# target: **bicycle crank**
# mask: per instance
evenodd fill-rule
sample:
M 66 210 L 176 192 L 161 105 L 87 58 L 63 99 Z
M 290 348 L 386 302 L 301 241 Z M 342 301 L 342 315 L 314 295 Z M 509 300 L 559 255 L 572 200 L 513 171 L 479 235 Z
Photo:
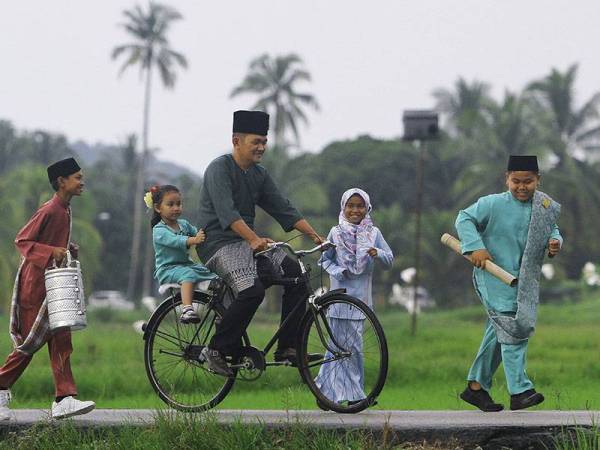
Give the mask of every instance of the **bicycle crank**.
M 242 348 L 239 353 L 238 363 L 230 366 L 232 368 L 237 369 L 237 374 L 238 378 L 247 381 L 254 381 L 260 377 L 266 368 L 266 363 L 264 355 L 261 351 L 256 348 L 251 346 L 247 346 Z

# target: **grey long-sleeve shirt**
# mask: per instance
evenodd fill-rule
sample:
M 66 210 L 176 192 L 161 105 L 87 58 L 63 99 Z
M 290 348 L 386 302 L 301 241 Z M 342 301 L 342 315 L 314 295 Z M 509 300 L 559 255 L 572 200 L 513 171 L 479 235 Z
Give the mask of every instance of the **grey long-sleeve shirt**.
M 198 225 L 206 232 L 206 241 L 197 247 L 199 257 L 205 262 L 217 251 L 225 245 L 243 240 L 240 236 L 231 229 L 231 224 L 236 221 L 242 219 L 250 228 L 254 230 L 255 206 L 259 206 L 275 219 L 285 231 L 291 231 L 296 222 L 303 218 L 298 210 L 292 206 L 289 200 L 282 195 L 265 168 L 260 165 L 254 165 L 244 171 L 236 163 L 232 155 L 228 154 L 219 157 L 212 161 L 205 171 L 200 199 L 200 217 Z

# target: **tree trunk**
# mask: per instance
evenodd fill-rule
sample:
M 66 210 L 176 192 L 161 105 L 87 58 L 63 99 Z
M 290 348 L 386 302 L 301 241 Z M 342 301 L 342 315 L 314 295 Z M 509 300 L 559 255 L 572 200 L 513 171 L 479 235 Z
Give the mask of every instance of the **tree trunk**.
M 147 68 L 144 103 L 143 122 L 142 145 L 142 155 L 138 163 L 137 172 L 136 184 L 134 196 L 134 209 L 133 232 L 127 294 L 129 300 L 136 300 L 136 304 L 139 304 L 136 292 L 136 281 L 138 277 L 140 261 L 140 247 L 142 232 L 143 205 L 142 200 L 144 193 L 144 176 L 149 153 L 148 146 L 148 134 L 149 118 L 151 83 L 151 68 Z
M 413 309 L 411 317 L 411 336 L 415 336 L 417 327 L 417 315 L 419 307 L 418 300 L 418 290 L 420 282 L 420 278 L 421 247 L 421 215 L 423 191 L 424 151 L 422 141 L 416 141 L 416 145 L 418 149 L 417 169 L 416 178 L 417 189 L 416 210 L 415 255 L 415 274 L 413 278 Z
M 143 154 L 138 158 L 136 180 L 134 194 L 134 211 L 132 235 L 132 241 L 130 259 L 130 264 L 128 277 L 127 296 L 127 300 L 136 300 L 137 305 L 137 298 L 135 290 L 139 264 L 141 223 L 142 215 L 142 206 L 141 197 L 144 187 L 144 159 Z
M 152 293 L 153 280 L 154 268 L 154 250 L 152 242 L 152 235 L 149 231 L 149 226 L 147 231 L 145 230 L 143 234 L 147 236 L 145 240 L 145 252 L 144 250 L 145 258 L 143 268 L 142 291 L 142 297 L 150 296 Z
M 141 236 L 144 237 L 146 251 L 144 252 L 145 256 L 145 260 L 143 266 L 142 291 L 142 297 L 150 295 L 152 284 L 154 255 L 152 243 L 152 234 L 149 226 L 143 226 Z M 150 98 L 151 94 L 151 70 L 148 70 L 147 84 L 146 89 L 146 101 L 144 107 L 144 121 L 143 142 L 145 166 L 147 168 L 150 153 L 148 141 L 149 127 Z

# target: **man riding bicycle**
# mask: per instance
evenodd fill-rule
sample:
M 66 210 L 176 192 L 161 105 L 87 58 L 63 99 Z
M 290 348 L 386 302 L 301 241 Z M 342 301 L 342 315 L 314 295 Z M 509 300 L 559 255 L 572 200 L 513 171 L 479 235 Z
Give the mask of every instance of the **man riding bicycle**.
M 258 258 L 254 258 L 254 253 L 267 249 L 271 239 L 258 236 L 254 230 L 255 206 L 259 206 L 275 219 L 287 233 L 295 228 L 318 244 L 325 241 L 280 192 L 265 168 L 259 164 L 266 150 L 269 121 L 269 115 L 260 111 L 235 111 L 233 119 L 232 153 L 218 157 L 210 163 L 205 172 L 200 201 L 200 215 L 199 224 L 206 234 L 206 241 L 197 248 L 199 257 L 232 288 L 236 298 L 224 314 L 208 346 L 202 351 L 210 370 L 223 376 L 233 376 L 233 370 L 226 364 L 225 355 L 234 355 L 239 348 L 241 339 L 264 296 L 266 290 L 272 283 L 266 274 L 274 273 L 287 278 L 300 277 L 300 268 L 297 262 L 286 255 L 283 250 L 277 249 Z M 296 363 L 295 337 L 298 326 L 304 312 L 300 307 L 281 331 L 274 360 Z M 303 285 L 285 286 L 282 301 L 281 322 L 291 313 L 297 303 L 303 300 L 307 288 Z

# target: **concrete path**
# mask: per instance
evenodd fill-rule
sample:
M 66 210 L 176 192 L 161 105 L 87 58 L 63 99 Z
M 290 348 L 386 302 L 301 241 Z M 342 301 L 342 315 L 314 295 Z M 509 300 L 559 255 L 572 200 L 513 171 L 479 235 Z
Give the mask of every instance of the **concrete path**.
M 559 434 L 575 426 L 588 428 L 600 423 L 600 411 L 527 411 L 491 413 L 484 413 L 477 411 L 394 411 L 372 410 L 353 415 L 347 415 L 317 411 L 243 410 L 215 410 L 208 412 L 224 424 L 237 421 L 277 428 L 292 425 L 303 425 L 333 430 L 365 429 L 377 434 L 384 433 L 391 442 L 457 442 L 467 446 L 479 445 L 483 448 L 499 448 L 506 446 L 513 448 L 536 448 L 538 443 L 547 445 Z M 83 428 L 92 427 L 116 427 L 125 425 L 151 426 L 159 412 L 151 410 L 111 409 L 100 409 L 72 419 L 72 423 Z M 36 423 L 50 421 L 47 410 L 14 410 L 13 420 L 0 423 L 0 433 L 21 428 L 27 428 Z M 165 409 L 168 414 L 173 412 Z
M 231 423 L 235 421 L 242 421 L 246 423 L 261 423 L 265 425 L 285 424 L 289 422 L 316 425 L 324 428 L 355 427 L 406 429 L 418 428 L 425 429 L 458 428 L 519 427 L 591 426 L 600 423 L 600 411 L 504 411 L 497 413 L 485 413 L 477 411 L 429 411 L 375 410 L 365 411 L 358 414 L 340 414 L 310 410 L 213 410 L 208 413 L 213 414 L 223 423 Z M 71 419 L 75 423 L 105 425 L 109 426 L 126 424 L 137 425 L 148 425 L 153 423 L 158 411 L 146 409 L 97 409 L 88 414 Z M 13 425 L 28 425 L 50 419 L 48 410 L 28 409 L 15 409 L 13 420 L 6 422 L 0 422 L 0 426 Z M 177 414 L 171 410 L 160 410 L 163 412 Z

